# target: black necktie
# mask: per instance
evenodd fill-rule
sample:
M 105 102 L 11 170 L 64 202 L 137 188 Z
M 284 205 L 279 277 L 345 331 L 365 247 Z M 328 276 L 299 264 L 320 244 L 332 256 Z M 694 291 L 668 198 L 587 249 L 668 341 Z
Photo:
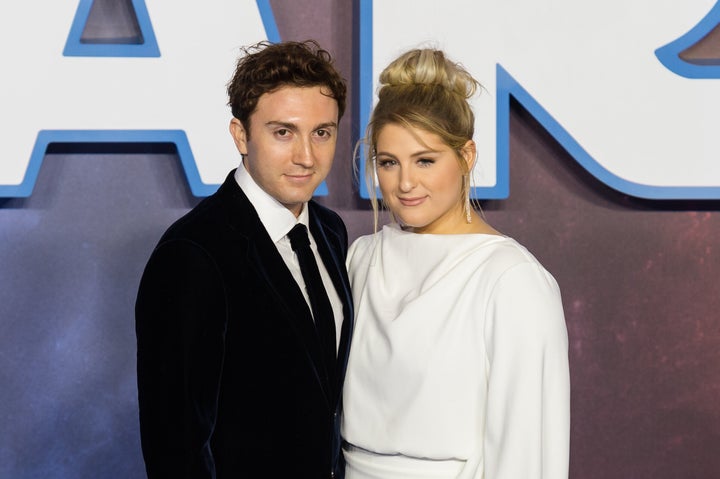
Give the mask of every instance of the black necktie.
M 298 223 L 288 234 L 292 249 L 296 252 L 309 298 L 317 332 L 324 352 L 328 373 L 333 377 L 336 358 L 336 338 L 334 317 L 331 305 L 322 281 L 316 260 L 310 246 L 307 229 L 303 224 Z

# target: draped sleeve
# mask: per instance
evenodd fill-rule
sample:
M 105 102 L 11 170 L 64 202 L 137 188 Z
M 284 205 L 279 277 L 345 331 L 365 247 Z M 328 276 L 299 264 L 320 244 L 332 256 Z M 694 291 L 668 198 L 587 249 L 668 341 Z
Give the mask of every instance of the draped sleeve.
M 526 262 L 515 265 L 500 276 L 493 289 L 487 307 L 485 329 L 485 345 L 487 357 L 487 401 L 484 442 L 485 477 L 495 479 L 564 479 L 568 477 L 570 417 L 570 395 L 567 333 L 558 286 L 553 277 L 538 264 Z

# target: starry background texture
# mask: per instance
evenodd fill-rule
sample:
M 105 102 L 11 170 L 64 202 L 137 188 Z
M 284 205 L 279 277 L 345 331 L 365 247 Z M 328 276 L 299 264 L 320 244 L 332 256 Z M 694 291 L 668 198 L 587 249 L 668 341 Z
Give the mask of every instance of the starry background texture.
M 671 202 L 638 200 L 609 189 L 585 172 L 519 104 L 513 103 L 510 121 L 510 198 L 481 204 L 490 224 L 525 245 L 556 278 L 561 288 L 569 336 L 572 390 L 571 479 L 637 478 L 658 479 L 707 479 L 720 477 L 720 218 L 720 201 Z M 135 371 L 134 302 L 141 271 L 163 229 L 198 202 L 190 194 L 175 152 L 166 145 L 53 145 L 46 156 L 32 197 L 24 199 L 0 199 L 0 419 L 0 478 L 144 478 L 139 441 Z M 283 40 L 316 39 L 335 56 L 337 65 L 352 86 L 357 77 L 355 3 L 349 0 L 271 0 Z M 352 121 L 357 106 L 351 103 L 342 121 L 334 169 L 328 179 L 329 195 L 318 200 L 341 213 L 352 239 L 372 231 L 372 212 L 353 188 L 352 152 L 359 127 Z M 116 2 L 99 0 L 85 32 L 98 36 L 124 28 Z

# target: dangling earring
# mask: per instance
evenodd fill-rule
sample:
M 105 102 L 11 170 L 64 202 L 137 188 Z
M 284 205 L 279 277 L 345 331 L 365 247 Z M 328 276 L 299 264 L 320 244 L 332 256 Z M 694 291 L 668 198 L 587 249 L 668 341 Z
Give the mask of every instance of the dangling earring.
M 466 218 L 466 222 L 471 225 L 472 221 L 471 210 L 469 194 L 470 193 L 469 182 L 469 174 L 463 177 L 463 181 L 465 182 L 466 186 L 465 203 L 464 205 Z

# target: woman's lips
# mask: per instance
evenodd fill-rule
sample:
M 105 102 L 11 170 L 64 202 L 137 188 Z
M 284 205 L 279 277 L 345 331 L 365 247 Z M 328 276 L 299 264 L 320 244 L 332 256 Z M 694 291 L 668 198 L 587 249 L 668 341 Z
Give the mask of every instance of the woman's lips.
M 404 206 L 410 207 L 419 205 L 425 201 L 426 197 L 422 197 L 404 198 L 398 197 L 399 202 Z

